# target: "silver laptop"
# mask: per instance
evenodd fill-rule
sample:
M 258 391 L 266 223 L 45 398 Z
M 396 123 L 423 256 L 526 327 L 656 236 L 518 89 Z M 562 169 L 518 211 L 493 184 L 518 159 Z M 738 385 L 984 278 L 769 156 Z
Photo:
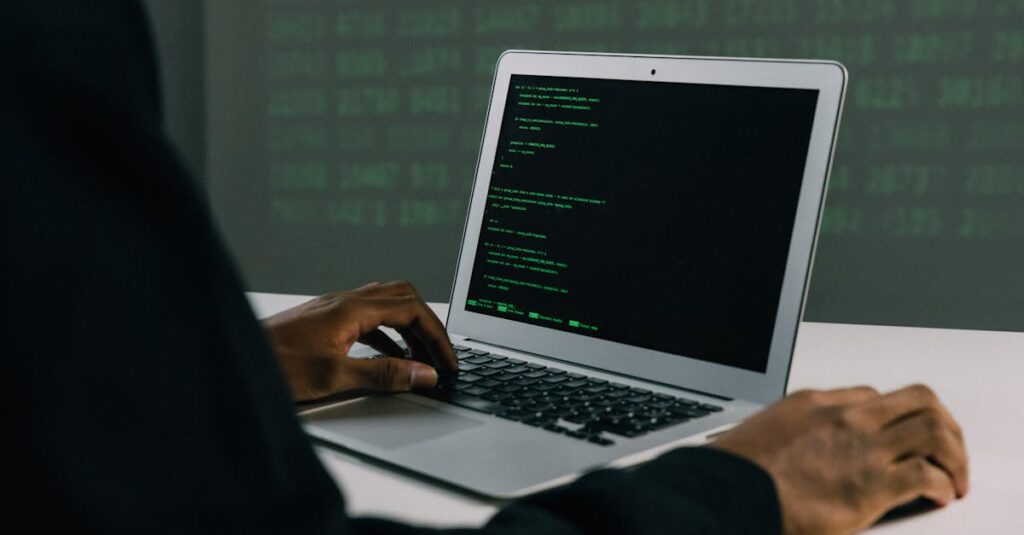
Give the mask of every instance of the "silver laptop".
M 304 412 L 305 430 L 318 439 L 487 496 L 510 498 L 563 484 L 596 467 L 632 465 L 679 446 L 698 444 L 783 396 L 808 281 L 846 83 L 846 70 L 836 62 L 508 51 L 498 61 L 446 325 L 460 360 L 460 375 L 429 393 L 367 397 Z

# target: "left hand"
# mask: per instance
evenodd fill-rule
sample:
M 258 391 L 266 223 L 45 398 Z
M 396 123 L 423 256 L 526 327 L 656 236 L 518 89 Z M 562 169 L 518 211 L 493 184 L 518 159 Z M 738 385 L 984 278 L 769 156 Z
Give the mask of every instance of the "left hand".
M 324 295 L 265 319 L 263 323 L 296 401 L 307 401 L 350 390 L 401 391 L 430 388 L 436 384 L 438 370 L 451 373 L 457 370 L 457 361 L 442 323 L 408 282 L 393 282 L 384 284 L 373 283 L 355 290 Z M 361 359 L 347 357 L 349 350 L 356 341 L 372 346 L 389 358 Z M 396 328 L 410 350 L 412 359 L 405 359 L 403 350 L 380 329 L 381 325 Z
M 921 497 L 941 507 L 963 496 L 968 492 L 968 460 L 961 428 L 935 394 L 924 385 L 916 385 L 882 395 L 868 386 L 826 391 L 803 391 L 792 394 L 738 425 L 709 446 L 746 458 L 759 465 L 774 479 L 786 534 L 851 533 L 866 529 L 889 510 Z

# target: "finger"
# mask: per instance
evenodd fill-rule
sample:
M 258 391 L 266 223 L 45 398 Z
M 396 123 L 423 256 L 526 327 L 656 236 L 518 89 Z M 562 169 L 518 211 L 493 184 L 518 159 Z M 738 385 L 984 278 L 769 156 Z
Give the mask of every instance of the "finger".
M 924 497 L 939 506 L 944 506 L 956 499 L 956 494 L 952 480 L 947 473 L 922 457 L 912 457 L 894 465 L 890 469 L 888 490 L 890 499 L 887 505 L 887 509 L 909 502 L 920 497 Z
M 422 363 L 406 359 L 391 358 L 371 359 L 360 359 L 348 358 L 339 371 L 343 376 L 339 390 L 368 390 L 386 392 L 400 392 L 431 388 L 435 386 L 437 381 L 437 373 L 432 367 Z
M 372 281 L 374 282 L 367 283 L 366 285 L 359 287 L 352 291 L 356 292 L 365 291 L 380 285 L 380 283 L 376 281 Z
M 869 386 L 856 386 L 823 391 L 821 393 L 821 398 L 825 404 L 834 405 L 845 405 L 865 402 L 880 395 L 878 391 L 874 388 Z
M 923 385 L 913 385 L 876 397 L 850 409 L 858 418 L 869 426 L 870 430 L 879 430 L 894 423 L 900 419 L 924 410 L 934 410 L 942 414 L 955 426 L 955 422 L 938 400 L 937 396 L 927 387 Z
M 419 334 L 410 328 L 396 328 L 409 349 L 409 355 L 419 361 L 436 366 L 441 369 L 449 369 L 450 364 L 444 354 L 437 354 L 429 347 L 429 341 L 421 340 Z M 374 298 L 412 296 L 422 301 L 415 287 L 407 281 L 392 281 L 384 284 L 378 284 L 360 293 L 362 296 Z
M 879 445 L 892 461 L 917 456 L 931 459 L 951 476 L 958 497 L 962 497 L 968 490 L 968 464 L 966 451 L 963 443 L 951 430 L 942 416 L 932 411 L 923 411 L 900 421 L 884 430 L 879 438 Z
M 412 284 L 406 281 L 392 281 L 385 283 L 375 283 L 362 287 L 357 290 L 361 295 L 369 297 L 392 297 L 407 296 L 411 295 L 418 296 L 418 292 Z
M 443 339 L 439 340 L 431 339 L 423 329 L 417 329 L 415 325 L 405 328 L 398 328 L 397 330 L 409 344 L 410 349 L 416 359 L 437 366 L 439 370 L 452 371 L 457 369 L 458 364 L 446 332 L 430 308 L 421 301 L 427 320 L 435 324 L 434 329 L 442 333 Z
M 409 350 L 409 356 L 418 361 L 435 366 L 440 365 L 434 359 L 425 345 L 419 339 L 415 334 L 408 329 L 404 328 L 395 329 L 405 342 Z
M 360 336 L 357 341 L 372 347 L 383 355 L 388 356 L 402 358 L 406 355 L 404 351 L 390 336 L 376 328 Z
M 879 396 L 878 391 L 872 387 L 868 386 L 858 386 L 852 387 L 828 390 L 802 390 L 789 395 L 793 399 L 806 401 L 820 405 L 845 405 L 857 403 L 861 403 Z
M 380 325 L 401 329 L 406 329 L 422 343 L 438 366 L 449 371 L 457 370 L 457 361 L 448 336 L 438 318 L 420 298 L 412 296 L 367 299 L 361 306 L 360 329 L 362 333 Z

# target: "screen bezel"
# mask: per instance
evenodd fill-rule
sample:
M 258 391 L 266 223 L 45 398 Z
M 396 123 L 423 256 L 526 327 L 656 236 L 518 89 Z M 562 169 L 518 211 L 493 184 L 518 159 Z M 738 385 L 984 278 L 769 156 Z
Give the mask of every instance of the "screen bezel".
M 447 324 L 448 332 L 475 340 L 665 384 L 732 398 L 764 403 L 775 401 L 784 394 L 799 324 L 802 316 L 834 145 L 846 87 L 847 71 L 840 63 L 827 61 L 778 60 L 549 52 L 509 50 L 502 54 L 497 64 L 453 288 Z M 818 97 L 797 209 L 770 348 L 766 371 L 762 373 L 701 360 L 468 311 L 465 307 L 510 81 L 512 74 L 759 87 L 816 89 Z

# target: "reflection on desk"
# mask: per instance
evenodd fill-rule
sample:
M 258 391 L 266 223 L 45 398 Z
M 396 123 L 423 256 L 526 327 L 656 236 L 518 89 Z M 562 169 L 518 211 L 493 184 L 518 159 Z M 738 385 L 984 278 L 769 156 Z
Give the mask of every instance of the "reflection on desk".
M 963 427 L 971 462 L 971 492 L 966 498 L 938 511 L 900 518 L 876 527 L 872 532 L 909 534 L 966 533 L 1024 533 L 1024 441 L 1024 333 L 1015 333 L 812 323 L 803 323 L 800 328 L 790 379 L 790 391 L 805 388 L 828 388 L 858 384 L 868 384 L 884 391 L 913 383 L 927 383 L 939 394 Z M 350 514 L 389 517 L 416 524 L 436 526 L 479 526 L 495 512 L 497 503 L 483 501 L 429 481 L 389 470 L 386 466 L 325 447 L 316 448 L 329 472 L 344 490 Z M 259 318 L 308 300 L 308 296 L 250 293 L 249 298 Z M 432 303 L 431 307 L 444 319 L 448 305 Z

